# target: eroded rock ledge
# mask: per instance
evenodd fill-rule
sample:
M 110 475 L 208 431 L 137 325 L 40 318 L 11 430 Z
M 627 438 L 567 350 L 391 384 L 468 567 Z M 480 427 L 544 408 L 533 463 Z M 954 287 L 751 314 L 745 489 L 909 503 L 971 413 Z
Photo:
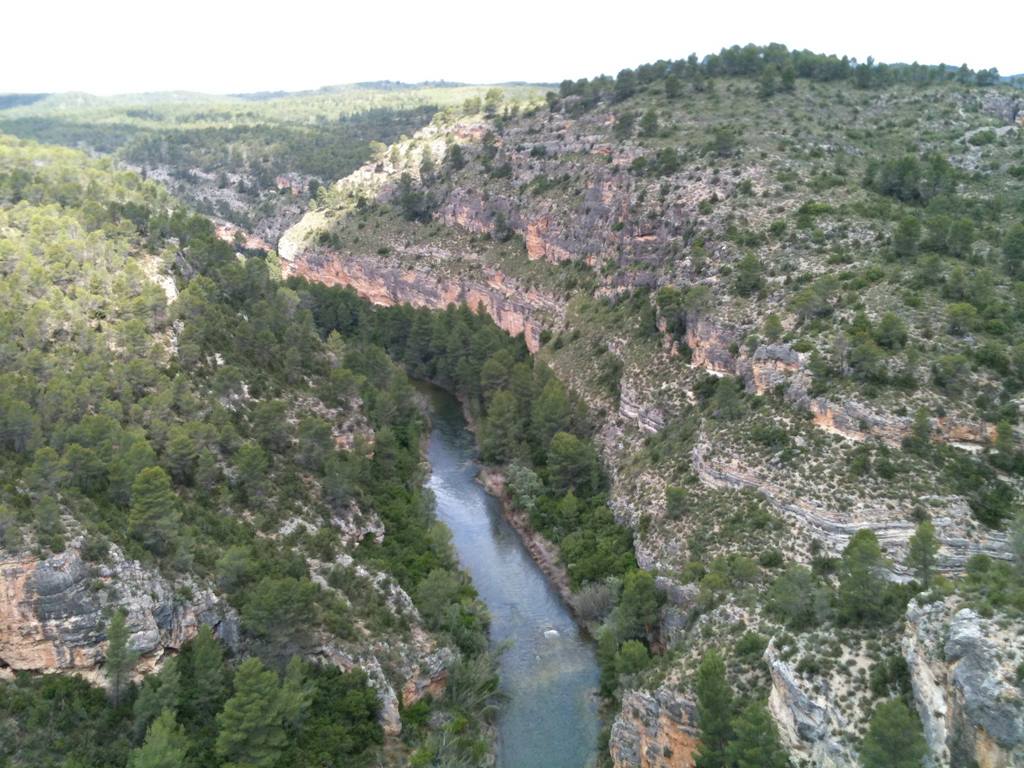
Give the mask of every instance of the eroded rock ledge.
M 0 663 L 14 671 L 71 672 L 96 680 L 105 657 L 106 628 L 111 610 L 124 609 L 130 634 L 129 646 L 140 655 L 136 670 L 143 673 L 157 667 L 166 653 L 173 652 L 196 635 L 202 624 L 209 624 L 228 647 L 238 647 L 238 618 L 236 612 L 208 590 L 190 581 L 175 585 L 137 561 L 127 559 L 118 547 L 111 545 L 106 563 L 90 564 L 81 557 L 81 541 L 75 541 L 64 552 L 42 559 L 29 555 L 16 555 L 0 551 Z
M 910 520 L 894 519 L 891 511 L 860 503 L 850 508 L 830 508 L 816 502 L 796 497 L 764 475 L 735 461 L 716 460 L 709 456 L 709 445 L 699 440 L 692 451 L 692 463 L 694 470 L 705 485 L 715 488 L 750 489 L 762 494 L 775 510 L 822 543 L 827 551 L 836 555 L 840 554 L 852 536 L 861 528 L 869 528 L 875 533 L 884 549 L 894 560 L 892 570 L 903 577 L 909 573 L 903 565 L 910 537 L 915 533 L 916 524 Z M 1012 556 L 1005 532 L 974 527 L 971 511 L 965 502 L 955 497 L 943 500 L 943 514 L 934 516 L 933 521 L 940 544 L 937 568 L 949 572 L 962 572 L 969 558 L 980 553 L 996 559 L 1010 560 Z
M 442 276 L 428 266 L 411 266 L 381 257 L 369 257 L 352 254 L 342 254 L 319 248 L 301 249 L 282 240 L 281 253 L 285 275 L 297 275 L 316 282 L 353 288 L 360 296 L 377 305 L 388 306 L 407 303 L 415 307 L 425 307 L 441 310 L 452 304 L 465 304 L 475 311 L 481 306 L 497 325 L 513 336 L 523 334 L 528 348 L 534 353 L 540 348 L 541 331 L 557 322 L 564 312 L 559 303 L 537 291 L 520 287 L 499 271 L 491 269 L 482 270 L 479 278 Z

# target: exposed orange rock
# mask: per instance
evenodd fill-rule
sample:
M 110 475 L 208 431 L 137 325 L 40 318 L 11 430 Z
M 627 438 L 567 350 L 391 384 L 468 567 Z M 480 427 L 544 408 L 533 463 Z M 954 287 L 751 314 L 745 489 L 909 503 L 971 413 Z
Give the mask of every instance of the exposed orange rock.
M 269 251 L 273 249 L 272 245 L 261 237 L 245 231 L 236 225 L 225 221 L 216 222 L 215 229 L 216 236 L 222 241 L 234 244 L 236 235 L 240 233 L 242 238 L 242 246 L 247 249 L 252 250 L 262 250 Z
M 545 216 L 527 224 L 525 242 L 528 255 L 531 260 L 538 260 L 542 259 L 552 262 L 568 261 L 573 259 L 572 253 L 562 247 L 550 242 L 547 237 L 551 222 L 549 217 Z
M 412 706 L 428 696 L 436 701 L 442 698 L 446 690 L 448 678 L 448 669 L 442 669 L 436 674 L 419 678 L 414 678 L 407 680 L 402 689 L 402 707 Z
M 452 304 L 465 304 L 476 312 L 482 307 L 502 329 L 514 336 L 522 334 L 531 353 L 540 348 L 540 336 L 545 324 L 539 316 L 560 312 L 557 303 L 535 290 L 523 290 L 512 284 L 499 272 L 491 272 L 482 279 L 443 278 L 428 268 L 411 269 L 388 265 L 372 259 L 321 252 L 304 252 L 294 259 L 284 262 L 284 273 L 304 276 L 307 280 L 353 288 L 360 296 L 377 305 L 388 306 L 406 303 L 416 307 L 443 309 Z
M 609 742 L 609 750 L 614 768 L 694 768 L 695 755 L 700 745 L 696 720 L 696 708 L 692 702 L 663 687 L 653 694 L 638 690 L 628 691 L 624 694 L 621 710 L 613 725 Z

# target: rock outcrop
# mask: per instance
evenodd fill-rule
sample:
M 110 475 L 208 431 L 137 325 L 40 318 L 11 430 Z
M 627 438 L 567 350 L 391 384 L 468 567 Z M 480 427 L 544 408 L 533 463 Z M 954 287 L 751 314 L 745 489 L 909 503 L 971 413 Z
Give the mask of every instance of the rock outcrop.
M 739 345 L 741 333 L 705 318 L 696 318 L 688 323 L 684 341 L 690 350 L 692 363 L 713 373 L 741 377 L 748 391 L 760 395 L 780 389 L 787 401 L 810 412 L 815 424 L 820 428 L 853 440 L 877 439 L 895 447 L 911 434 L 913 419 L 877 411 L 851 398 L 840 402 L 808 394 L 813 377 L 807 366 L 807 356 L 782 343 L 760 345 L 750 353 Z M 930 419 L 932 438 L 938 442 L 979 446 L 991 445 L 997 436 L 994 424 L 950 416 Z M 672 346 L 672 337 L 666 337 L 666 344 Z
M 770 479 L 770 473 L 761 474 L 754 468 L 742 465 L 736 460 L 717 460 L 709 457 L 709 445 L 702 440 L 697 442 L 692 453 L 692 466 L 702 482 L 711 487 L 754 490 L 761 494 L 779 514 L 796 524 L 810 537 L 819 540 L 828 552 L 839 555 L 853 535 L 862 528 L 871 528 L 888 554 L 893 557 L 892 571 L 900 577 L 908 574 L 903 564 L 910 537 L 914 534 L 917 525 L 909 519 L 894 519 L 891 511 L 861 503 L 841 508 L 798 497 Z M 960 499 L 944 499 L 944 514 L 936 514 L 932 519 L 940 545 L 936 568 L 949 572 L 962 572 L 971 556 L 982 554 L 1007 561 L 1011 556 L 1006 534 L 996 530 L 971 528 L 972 515 L 968 506 Z
M 828 705 L 827 700 L 812 696 L 801 688 L 789 664 L 779 657 L 772 642 L 763 655 L 771 676 L 772 686 L 769 698 L 769 709 L 778 727 L 781 741 L 792 756 L 807 761 L 816 768 L 852 768 L 858 764 L 852 750 L 832 734 L 846 727 L 838 712 Z
M 696 704 L 664 686 L 652 693 L 640 690 L 629 690 L 623 696 L 622 707 L 612 726 L 609 742 L 609 749 L 614 768 L 693 768 L 695 753 L 699 745 Z
M 445 277 L 429 267 L 412 267 L 380 257 L 370 258 L 352 254 L 341 254 L 318 248 L 306 247 L 290 239 L 282 239 L 281 254 L 286 275 L 299 275 L 313 281 L 353 288 L 359 295 L 377 305 L 389 306 L 404 303 L 441 310 L 452 304 L 464 304 L 475 310 L 482 306 L 498 326 L 513 336 L 523 334 L 530 351 L 539 350 L 541 333 L 547 327 L 556 324 L 563 310 L 557 302 L 536 290 L 526 289 L 509 280 L 498 270 L 484 270 L 480 278 L 458 277 Z
M 970 608 L 962 608 L 952 599 L 922 605 L 910 603 L 902 648 L 910 671 L 915 700 L 930 751 L 930 766 L 950 767 L 976 765 L 980 768 L 1007 768 L 1024 765 L 1024 695 L 1016 678 L 1018 666 L 1024 657 L 1020 641 L 1021 623 L 982 618 Z
M 136 669 L 147 672 L 158 665 L 165 653 L 174 652 L 197 633 L 202 624 L 210 624 L 222 641 L 232 648 L 238 645 L 238 615 L 211 592 L 192 582 L 174 584 L 136 561 L 127 559 L 118 547 L 111 546 L 105 563 L 90 564 L 83 559 L 80 541 L 72 543 L 64 552 L 44 558 L 0 552 L 0 662 L 9 669 L 39 672 L 72 672 L 96 679 L 105 657 L 106 629 L 111 611 L 124 609 L 130 634 L 129 646 L 141 656 Z

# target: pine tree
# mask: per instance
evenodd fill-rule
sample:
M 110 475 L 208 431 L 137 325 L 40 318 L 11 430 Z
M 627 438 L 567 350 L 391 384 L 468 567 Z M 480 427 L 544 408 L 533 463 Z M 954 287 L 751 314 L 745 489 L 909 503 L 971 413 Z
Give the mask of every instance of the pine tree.
M 728 745 L 727 752 L 730 765 L 734 768 L 787 768 L 789 764 L 788 756 L 780 743 L 777 728 L 771 715 L 763 704 L 754 701 L 744 709 L 740 716 L 732 720 L 736 738 Z
M 170 478 L 161 467 L 149 467 L 139 472 L 132 486 L 131 494 L 132 500 L 129 518 L 129 526 L 131 535 L 157 556 L 164 556 L 172 553 L 176 549 L 180 516 L 178 499 L 172 488 Z
M 176 723 L 174 712 L 169 709 L 164 709 L 149 728 L 143 745 L 132 752 L 129 759 L 128 768 L 180 768 L 185 764 L 189 748 L 189 742 L 181 726 Z
M 923 521 L 917 527 L 914 535 L 910 538 L 907 559 L 907 565 L 914 570 L 915 575 L 923 590 L 929 590 L 939 545 L 933 524 L 928 521 Z
M 701 746 L 696 758 L 696 768 L 726 768 L 729 764 L 727 754 L 727 748 L 732 735 L 732 691 L 725 677 L 726 670 L 724 661 L 716 650 L 712 649 L 705 654 L 697 674 L 696 688 L 701 739 Z
M 657 622 L 663 598 L 662 594 L 656 588 L 653 574 L 649 570 L 635 569 L 626 574 L 623 581 L 622 597 L 619 603 L 623 637 L 642 637 Z
M 133 706 L 133 729 L 136 740 L 144 737 L 149 727 L 160 714 L 165 711 L 176 712 L 181 696 L 181 678 L 178 657 L 169 657 L 158 674 L 146 677 Z
M 520 426 L 518 412 L 518 404 L 513 396 L 505 390 L 500 390 L 494 396 L 489 407 L 482 435 L 481 446 L 483 457 L 487 462 L 504 463 L 512 459 L 515 455 Z
M 128 640 L 130 635 L 126 623 L 126 614 L 120 609 L 113 613 L 107 627 L 107 648 L 104 666 L 104 671 L 110 686 L 110 694 L 114 707 L 118 706 L 129 675 L 137 659 L 137 654 L 128 647 Z
M 570 408 L 564 387 L 557 380 L 551 379 L 545 385 L 539 396 L 534 402 L 531 413 L 531 424 L 535 443 L 546 448 L 555 434 L 568 428 L 570 419 Z
M 876 706 L 860 751 L 863 768 L 920 768 L 923 759 L 927 752 L 927 744 L 922 734 L 919 718 L 899 699 L 892 699 L 881 703 Z
M 191 645 L 191 677 L 189 692 L 192 712 L 199 722 L 212 720 L 223 704 L 227 689 L 225 676 L 226 672 L 223 657 L 223 649 L 209 625 L 203 625 Z
M 287 743 L 287 738 L 282 723 L 278 678 L 274 672 L 265 668 L 258 658 L 250 658 L 239 666 L 235 675 L 235 693 L 226 703 L 217 720 L 219 731 L 216 743 L 216 753 L 225 760 L 225 768 L 273 768 Z
M 315 692 L 316 685 L 307 679 L 305 665 L 300 656 L 293 656 L 288 663 L 281 686 L 280 697 L 280 707 L 283 723 L 293 730 L 299 729 L 308 716 Z
M 645 112 L 642 116 L 639 123 L 639 133 L 641 137 L 649 138 L 657 136 L 659 128 L 659 123 L 657 111 L 652 107 Z
M 839 567 L 839 616 L 846 621 L 856 623 L 875 621 L 881 617 L 884 593 L 884 582 L 880 572 L 884 563 L 880 547 L 876 535 L 869 529 L 861 529 L 853 536 L 844 551 Z

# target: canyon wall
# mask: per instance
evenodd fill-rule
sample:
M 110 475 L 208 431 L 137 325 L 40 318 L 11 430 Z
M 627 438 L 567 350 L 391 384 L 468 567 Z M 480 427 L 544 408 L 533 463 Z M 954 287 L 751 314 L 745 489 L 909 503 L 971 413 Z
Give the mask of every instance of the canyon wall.
M 1024 647 L 1020 642 L 1020 623 L 981 617 L 972 609 L 958 605 L 954 597 L 946 601 L 909 605 L 902 648 L 910 673 L 915 702 L 929 747 L 929 765 L 942 767 L 975 765 L 979 768 L 1008 768 L 1024 766 L 1024 703 L 1018 678 L 1019 665 L 1024 663 Z
M 522 334 L 529 349 L 534 353 L 540 348 L 542 330 L 558 323 L 563 311 L 559 303 L 536 290 L 522 288 L 505 277 L 500 271 L 485 269 L 479 277 L 447 277 L 426 266 L 410 266 L 382 257 L 369 257 L 350 254 L 344 255 L 321 249 L 294 250 L 282 241 L 281 254 L 285 275 L 298 275 L 312 281 L 353 288 L 360 296 L 377 305 L 390 306 L 405 303 L 415 306 L 442 310 L 451 304 L 464 304 L 475 310 L 481 308 L 504 330 L 514 336 Z
M 631 690 L 624 693 L 620 712 L 613 724 L 609 741 L 609 750 L 614 768 L 693 768 L 695 755 L 699 746 L 696 704 L 665 686 L 652 693 L 640 690 Z

